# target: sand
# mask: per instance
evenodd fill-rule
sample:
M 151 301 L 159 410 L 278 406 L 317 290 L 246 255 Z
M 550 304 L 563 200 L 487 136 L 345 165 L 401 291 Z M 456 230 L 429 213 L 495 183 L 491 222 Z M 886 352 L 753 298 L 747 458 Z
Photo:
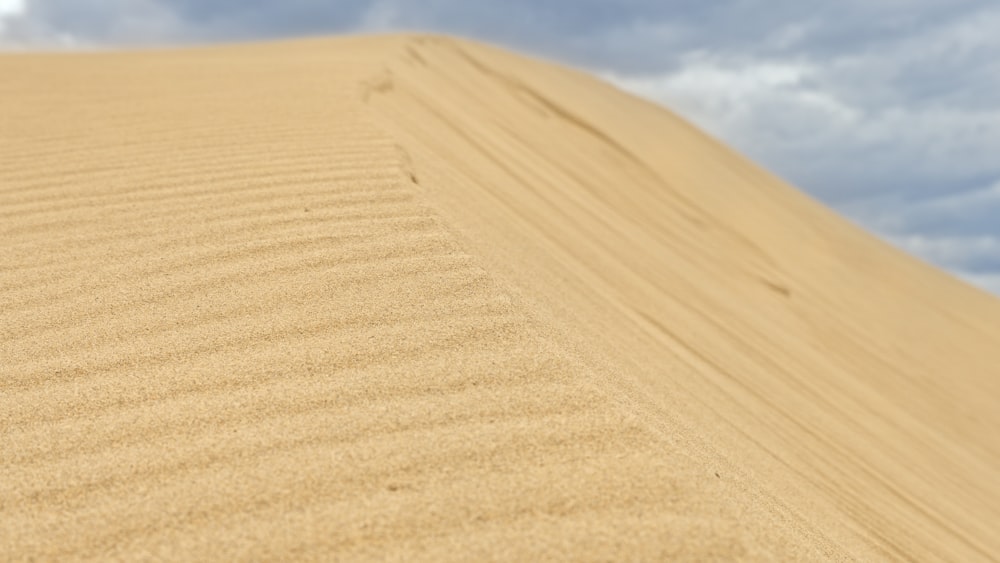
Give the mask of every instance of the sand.
M 663 109 L 581 73 L 468 41 L 407 34 L 137 52 L 0 55 L 0 560 L 347 560 L 990 560 L 1000 553 L 1000 301 L 891 248 Z

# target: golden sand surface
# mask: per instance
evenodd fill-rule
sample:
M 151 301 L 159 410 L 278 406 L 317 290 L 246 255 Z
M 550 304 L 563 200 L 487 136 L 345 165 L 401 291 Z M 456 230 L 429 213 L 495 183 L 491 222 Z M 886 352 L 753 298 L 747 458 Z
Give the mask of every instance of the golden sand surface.
M 152 51 L 0 55 L 0 560 L 597 560 L 987 560 L 1000 558 L 1000 301 L 889 247 L 668 112 L 579 72 L 464 40 L 406 34 Z

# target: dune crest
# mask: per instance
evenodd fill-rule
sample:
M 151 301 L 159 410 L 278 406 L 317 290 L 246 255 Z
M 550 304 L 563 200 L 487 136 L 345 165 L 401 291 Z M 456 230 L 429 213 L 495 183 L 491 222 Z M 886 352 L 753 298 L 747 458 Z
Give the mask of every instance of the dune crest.
M 669 113 L 578 72 L 467 41 L 429 36 L 385 36 L 121 53 L 0 56 L 0 123 L 0 467 L 0 554 L 5 558 L 323 559 L 337 557 L 439 560 L 896 559 L 988 560 L 1000 555 L 1000 301 L 885 245 Z

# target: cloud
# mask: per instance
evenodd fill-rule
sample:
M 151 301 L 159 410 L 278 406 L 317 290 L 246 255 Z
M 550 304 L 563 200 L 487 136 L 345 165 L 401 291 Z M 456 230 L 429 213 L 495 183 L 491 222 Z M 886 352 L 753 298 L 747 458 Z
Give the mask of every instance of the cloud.
M 1000 15 L 1000 6 L 988 0 L 829 0 L 814 2 L 795 0 L 551 0 L 422 0 L 58 0 L 0 1 L 0 47 L 108 46 L 218 41 L 354 31 L 404 29 L 449 32 L 495 42 L 590 69 L 628 90 L 668 105 L 784 177 L 908 251 L 993 288 L 1000 269 L 994 246 L 1000 232 L 1000 101 Z
M 1000 295 L 1000 274 L 988 274 L 984 275 L 976 274 L 959 273 L 959 277 L 971 284 L 996 295 Z
M 974 11 L 961 18 L 953 17 L 949 28 L 916 29 L 892 41 L 879 39 L 879 51 L 872 54 L 864 44 L 845 45 L 839 53 L 828 53 L 828 46 L 817 52 L 806 49 L 779 55 L 717 49 L 681 54 L 678 68 L 662 73 L 630 74 L 612 70 L 607 76 L 626 88 L 680 110 L 706 128 L 835 206 L 870 197 L 892 197 L 909 200 L 976 186 L 1000 175 L 1000 162 L 994 157 L 1000 145 L 1000 104 L 983 94 L 1000 90 L 1000 38 L 985 30 L 1000 25 L 1000 8 L 990 12 Z M 776 35 L 800 36 L 805 31 L 780 32 Z
M 955 236 L 929 236 L 917 234 L 912 234 L 899 237 L 890 237 L 892 241 L 903 249 L 926 258 L 932 262 L 948 266 L 956 270 L 976 274 L 987 274 L 1000 271 L 1000 237 L 985 235 Z
M 123 46 L 270 38 L 310 34 L 333 33 L 356 29 L 372 6 L 370 0 L 340 0 L 333 2 L 314 0 L 292 0 L 279 2 L 268 0 L 29 0 L 18 13 L 7 14 L 0 40 L 0 45 L 28 47 L 59 47 L 67 44 L 93 46 Z
M 24 0 L 0 0 L 0 39 L 6 34 L 7 20 L 18 16 L 25 10 Z
M 23 13 L 25 6 L 24 0 L 0 0 L 0 16 Z
M 989 93 L 1000 91 L 1000 38 L 992 31 L 1000 26 L 1000 9 L 984 3 L 965 3 L 964 10 L 937 5 L 930 13 L 941 17 L 936 25 L 889 26 L 897 30 L 882 37 L 856 29 L 842 37 L 852 39 L 837 47 L 835 31 L 804 20 L 776 29 L 759 47 L 698 49 L 681 55 L 675 69 L 650 73 L 606 72 L 604 76 L 626 89 L 664 103 L 904 249 L 995 292 L 1000 274 L 1000 131 L 1000 101 Z

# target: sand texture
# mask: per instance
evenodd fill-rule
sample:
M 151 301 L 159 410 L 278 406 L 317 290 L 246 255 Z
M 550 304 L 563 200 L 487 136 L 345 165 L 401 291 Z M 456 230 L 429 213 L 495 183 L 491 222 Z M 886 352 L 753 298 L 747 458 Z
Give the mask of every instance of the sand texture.
M 0 560 L 649 560 L 996 560 L 1000 550 L 1000 300 L 892 249 L 671 114 L 581 73 L 474 43 L 429 36 L 385 36 L 114 53 L 0 55 Z

